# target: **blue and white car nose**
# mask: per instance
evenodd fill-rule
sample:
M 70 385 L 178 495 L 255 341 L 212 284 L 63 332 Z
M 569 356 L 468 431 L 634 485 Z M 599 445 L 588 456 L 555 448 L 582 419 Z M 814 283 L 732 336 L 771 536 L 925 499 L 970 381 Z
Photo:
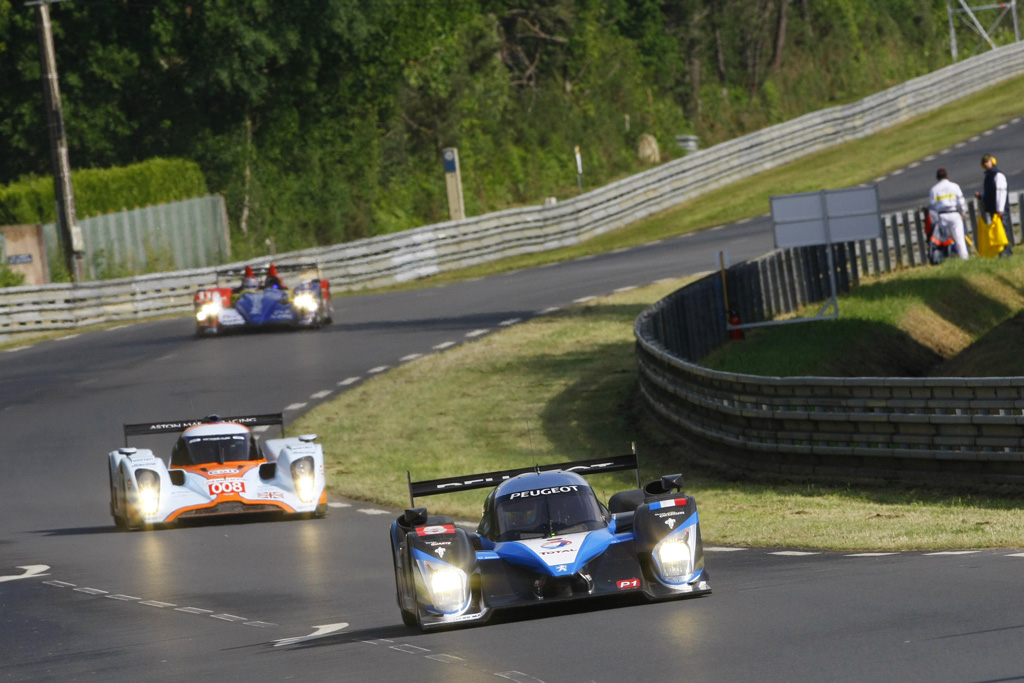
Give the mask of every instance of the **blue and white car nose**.
M 607 529 L 599 529 L 593 531 L 542 538 L 496 543 L 494 552 L 502 559 L 510 563 L 530 568 L 540 573 L 555 576 L 569 576 L 578 572 L 592 560 L 603 553 L 609 546 L 621 541 Z

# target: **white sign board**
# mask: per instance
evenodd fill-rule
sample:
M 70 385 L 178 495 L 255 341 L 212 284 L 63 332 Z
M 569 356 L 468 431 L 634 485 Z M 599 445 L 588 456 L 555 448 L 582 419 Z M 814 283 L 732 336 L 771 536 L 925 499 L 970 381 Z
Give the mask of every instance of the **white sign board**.
M 881 228 L 877 187 L 873 185 L 868 187 L 859 187 L 770 197 L 776 248 L 791 248 L 880 238 Z

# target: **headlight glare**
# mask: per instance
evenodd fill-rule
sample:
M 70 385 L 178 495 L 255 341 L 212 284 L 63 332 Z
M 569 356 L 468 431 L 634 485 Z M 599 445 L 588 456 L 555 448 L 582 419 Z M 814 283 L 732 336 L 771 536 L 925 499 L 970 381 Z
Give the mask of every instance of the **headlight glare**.
M 454 566 L 437 562 L 419 561 L 420 571 L 425 581 L 433 608 L 442 613 L 451 614 L 461 612 L 468 604 L 468 578 L 465 572 Z
M 136 471 L 135 475 L 138 486 L 140 512 L 147 517 L 155 514 L 159 511 L 160 493 L 160 480 L 158 475 L 151 470 L 141 469 Z
M 306 292 L 295 295 L 293 302 L 296 307 L 310 313 L 315 312 L 318 308 L 318 304 L 312 293 Z
M 685 534 L 680 537 L 675 536 L 664 539 L 655 549 L 655 557 L 662 577 L 670 581 L 683 581 L 693 573 L 693 554 L 689 542 L 689 535 Z
M 313 502 L 315 494 L 315 474 L 313 461 L 312 457 L 305 457 L 299 459 L 292 463 L 291 467 L 291 471 L 297 494 L 301 501 L 305 503 L 309 503 Z
M 216 319 L 219 315 L 222 309 L 221 303 L 219 299 L 215 299 L 204 303 L 196 313 L 196 317 L 197 321 L 202 322 L 208 319 Z

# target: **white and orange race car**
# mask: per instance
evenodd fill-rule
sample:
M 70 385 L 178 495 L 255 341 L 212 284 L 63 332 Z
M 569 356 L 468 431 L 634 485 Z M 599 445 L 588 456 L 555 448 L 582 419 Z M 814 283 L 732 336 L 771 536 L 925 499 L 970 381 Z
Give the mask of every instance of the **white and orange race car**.
M 196 420 L 124 425 L 125 446 L 109 453 L 110 511 L 117 526 L 126 529 L 151 528 L 197 517 L 247 513 L 275 513 L 303 517 L 323 517 L 326 513 L 326 483 L 322 448 L 313 434 L 285 438 L 281 413 L 224 418 L 214 415 Z M 127 446 L 129 436 L 166 434 L 181 432 L 166 460 L 155 455 L 152 450 Z M 252 426 L 280 426 L 281 437 L 260 442 L 252 432 Z

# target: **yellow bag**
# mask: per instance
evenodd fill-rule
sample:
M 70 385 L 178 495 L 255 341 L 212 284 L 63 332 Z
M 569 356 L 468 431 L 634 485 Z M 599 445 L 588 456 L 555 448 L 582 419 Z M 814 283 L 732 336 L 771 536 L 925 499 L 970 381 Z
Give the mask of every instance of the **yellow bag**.
M 985 223 L 983 215 L 979 215 L 977 221 L 978 231 L 977 229 L 978 242 L 977 249 L 980 256 L 990 258 L 998 256 L 1009 243 L 999 214 L 994 214 L 991 223 Z

